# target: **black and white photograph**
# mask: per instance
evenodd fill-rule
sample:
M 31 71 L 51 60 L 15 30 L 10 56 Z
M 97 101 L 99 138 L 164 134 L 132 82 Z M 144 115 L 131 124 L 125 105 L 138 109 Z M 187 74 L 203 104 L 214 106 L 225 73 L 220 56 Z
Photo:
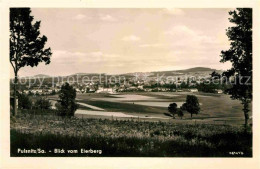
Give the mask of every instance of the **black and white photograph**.
M 255 79 L 253 75 L 253 33 L 258 30 L 253 29 L 254 8 L 250 6 L 204 8 L 164 7 L 143 8 L 123 7 L 108 8 L 96 7 L 37 7 L 31 6 L 9 6 L 8 11 L 8 23 L 9 53 L 7 66 L 9 73 L 8 77 L 9 88 L 7 101 L 9 112 L 3 112 L 10 120 L 8 130 L 10 147 L 8 156 L 12 158 L 45 157 L 73 157 L 105 159 L 109 157 L 118 158 L 159 159 L 191 158 L 252 159 L 254 152 L 253 134 L 260 131 L 253 130 L 256 113 L 253 107 L 253 83 Z
M 111 157 L 252 157 L 252 41 L 252 8 L 222 9 L 85 9 L 52 9 L 10 8 L 10 63 L 13 69 L 14 78 L 10 79 L 11 129 L 11 156 L 88 156 Z

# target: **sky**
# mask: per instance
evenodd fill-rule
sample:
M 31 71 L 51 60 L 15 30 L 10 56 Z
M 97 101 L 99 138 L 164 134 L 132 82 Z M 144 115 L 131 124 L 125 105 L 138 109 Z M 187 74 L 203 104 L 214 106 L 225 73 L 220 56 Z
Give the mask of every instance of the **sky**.
M 220 52 L 229 48 L 229 42 L 226 33 L 226 29 L 231 25 L 228 20 L 229 16 L 228 11 L 233 9 L 214 8 L 210 9 L 197 9 L 193 8 L 189 9 L 172 9 L 160 8 L 156 9 L 132 8 L 119 8 L 115 9 L 99 8 L 65 8 L 61 9 L 49 8 L 32 8 L 32 14 L 35 20 L 41 20 L 41 25 L 40 29 L 41 35 L 47 36 L 48 40 L 45 47 L 51 47 L 52 53 L 51 62 L 48 66 L 42 63 L 35 67 L 25 67 L 20 69 L 19 76 L 31 76 L 39 74 L 44 74 L 52 76 L 57 76 L 70 75 L 76 73 L 102 73 L 115 74 L 137 72 L 143 72 L 186 69 L 193 67 L 206 67 L 225 70 L 231 67 L 231 63 L 220 63 Z

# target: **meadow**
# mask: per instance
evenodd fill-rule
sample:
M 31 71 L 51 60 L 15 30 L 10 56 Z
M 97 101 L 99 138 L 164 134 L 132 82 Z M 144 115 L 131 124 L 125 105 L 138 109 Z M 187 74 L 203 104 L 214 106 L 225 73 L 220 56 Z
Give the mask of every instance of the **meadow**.
M 100 93 L 77 94 L 77 101 L 81 103 L 86 104 L 97 107 L 104 110 L 97 113 L 88 107 L 80 106 L 80 109 L 86 110 L 86 115 L 80 111 L 80 113 L 76 112 L 76 117 L 95 118 L 104 118 L 111 119 L 111 113 L 116 112 L 123 113 L 130 117 L 131 116 L 135 117 L 137 116 L 145 120 L 150 121 L 167 121 L 171 118 L 165 115 L 169 112 L 167 108 L 169 104 L 175 102 L 179 106 L 185 101 L 188 94 L 197 96 L 201 105 L 200 106 L 201 110 L 199 114 L 193 116 L 193 120 L 199 121 L 202 123 L 209 123 L 213 124 L 217 123 L 242 125 L 244 122 L 244 117 L 241 104 L 238 100 L 234 100 L 230 99 L 230 96 L 223 94 L 215 94 L 199 92 L 195 93 L 187 92 L 133 92 L 129 93 L 120 93 L 115 95 Z M 184 116 L 182 119 L 176 118 L 175 121 L 177 123 L 191 123 L 190 115 L 188 112 L 184 112 Z M 57 96 L 51 96 L 50 99 L 57 99 Z M 253 112 L 249 111 L 250 117 L 252 117 L 252 113 Z M 251 123 L 252 119 L 249 119 L 250 123 Z M 107 117 L 105 116 L 107 112 Z
M 41 114 L 24 112 L 18 116 L 11 118 L 11 156 L 80 156 L 119 157 L 252 157 L 252 132 L 250 127 L 246 131 L 244 127 L 236 125 L 221 125 L 199 124 L 177 124 L 173 122 L 163 122 L 159 121 L 155 122 L 150 122 L 138 120 L 114 120 L 91 118 L 62 118 L 51 113 L 43 115 Z M 101 150 L 102 154 L 86 153 L 80 153 L 72 154 L 67 152 L 63 153 L 53 153 L 54 149 L 76 150 L 80 151 L 80 148 L 96 150 Z M 25 154 L 17 153 L 18 148 L 24 149 L 40 148 L 46 150 L 46 154 Z
M 67 156 L 71 157 L 78 156 L 103 157 L 252 157 L 252 122 L 250 118 L 250 126 L 245 129 L 243 125 L 244 121 L 242 106 L 239 101 L 230 99 L 228 95 L 222 94 L 194 93 L 184 92 L 139 92 L 135 93 L 120 93 L 115 95 L 100 93 L 78 94 L 76 99 L 79 105 L 79 109 L 75 112 L 75 116 L 71 118 L 58 117 L 55 109 L 47 110 L 20 110 L 19 116 L 11 117 L 11 156 L 41 156 L 45 157 L 58 156 Z M 180 106 L 185 101 L 187 94 L 193 94 L 197 96 L 199 100 L 201 109 L 200 113 L 191 119 L 189 114 L 185 111 L 183 119 L 167 116 L 168 111 L 166 106 L 170 103 L 175 102 Z M 28 154 L 18 153 L 18 148 L 23 149 L 36 149 L 40 148 L 46 151 L 45 153 Z M 103 153 L 81 153 L 81 149 L 88 150 L 96 150 Z M 59 97 L 55 95 L 47 97 L 54 103 Z M 60 151 L 64 149 L 66 153 L 54 153 L 55 149 Z M 68 150 L 78 151 L 78 153 L 69 153 Z

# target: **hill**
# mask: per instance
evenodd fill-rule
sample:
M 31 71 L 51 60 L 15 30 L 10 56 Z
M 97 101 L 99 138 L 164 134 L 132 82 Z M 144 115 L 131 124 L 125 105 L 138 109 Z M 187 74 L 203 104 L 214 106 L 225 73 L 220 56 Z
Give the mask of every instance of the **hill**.
M 90 79 L 95 76 L 96 77 L 102 76 L 103 77 L 107 76 L 107 78 L 110 78 L 112 76 L 123 76 L 127 78 L 135 77 L 137 75 L 140 77 L 144 76 L 148 77 L 154 77 L 158 75 L 171 76 L 176 76 L 193 73 L 209 73 L 214 71 L 221 72 L 221 70 L 211 69 L 213 68 L 201 67 L 196 67 L 187 69 L 180 70 L 162 71 L 145 72 L 141 72 L 127 73 L 112 75 L 113 74 L 99 73 L 76 73 L 71 75 L 65 76 L 62 77 L 71 77 L 75 78 L 79 77 L 80 79 L 85 76 L 88 76 Z M 33 76 L 30 78 L 51 78 L 51 76 L 42 74 L 38 74 L 38 75 Z M 58 76 L 56 77 L 60 77 L 62 76 Z

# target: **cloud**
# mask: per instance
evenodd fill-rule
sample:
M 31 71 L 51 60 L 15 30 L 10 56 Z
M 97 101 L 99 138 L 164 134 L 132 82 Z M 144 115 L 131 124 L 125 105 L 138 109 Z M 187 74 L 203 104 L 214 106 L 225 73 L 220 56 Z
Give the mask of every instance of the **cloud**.
M 102 56 L 104 54 L 100 51 L 95 51 L 97 52 L 93 52 L 89 53 L 89 55 L 94 56 Z
M 164 32 L 164 34 L 172 38 L 175 38 L 176 40 L 175 44 L 176 43 L 181 44 L 191 44 L 195 45 L 200 43 L 209 44 L 216 43 L 217 41 L 216 39 L 210 36 L 208 36 L 199 31 L 197 31 L 193 30 L 188 27 L 184 25 L 176 25 L 178 26 L 174 26 L 170 29 Z
M 77 20 L 81 20 L 85 18 L 86 18 L 86 16 L 82 14 L 80 14 L 76 15 L 73 19 Z
M 164 32 L 165 34 L 170 35 L 185 35 L 194 36 L 196 34 L 195 31 L 194 31 L 186 26 L 184 25 L 178 25 L 176 26 L 175 26 L 168 30 Z
M 209 36 L 204 33 L 200 31 L 195 30 L 185 25 L 174 25 L 167 30 L 165 31 L 161 34 L 161 38 L 157 41 L 153 43 L 141 44 L 138 46 L 141 48 L 162 48 L 166 50 L 168 49 L 169 51 L 173 49 L 192 50 L 205 50 L 205 48 L 213 47 L 217 47 L 219 44 L 219 40 L 218 40 L 213 36 Z
M 118 20 L 110 15 L 101 15 L 99 16 L 100 20 L 112 22 L 116 21 Z
M 124 41 L 139 41 L 140 39 L 140 38 L 134 35 L 128 35 L 130 36 L 126 36 L 121 39 Z
M 55 54 L 56 57 L 61 58 L 65 57 L 69 55 L 69 56 L 73 56 L 72 55 L 76 57 L 84 56 L 85 54 L 86 53 L 78 52 L 72 52 L 64 50 L 55 50 L 54 49 L 53 54 Z
M 92 63 L 96 62 L 97 63 L 106 61 L 110 60 L 114 60 L 120 58 L 119 55 L 115 54 L 104 54 L 104 53 L 100 51 L 88 52 L 85 53 L 81 52 L 72 52 L 64 50 L 55 50 L 54 52 L 53 50 L 52 62 L 56 63 L 57 64 L 68 64 L 70 65 L 75 64 L 88 63 Z
M 165 8 L 167 9 L 163 9 L 163 13 L 169 14 L 172 15 L 184 15 L 185 14 L 183 10 L 176 8 Z
M 86 54 L 81 52 L 72 52 L 64 50 L 54 50 L 53 53 L 51 60 L 51 62 L 59 64 L 71 64 L 75 63 L 80 60 L 82 59 L 80 58 L 85 58 L 83 57 L 87 55 Z
M 138 46 L 142 48 L 152 47 L 156 48 L 157 47 L 163 47 L 168 45 L 166 44 L 159 43 L 156 43 L 152 44 L 142 44 Z

